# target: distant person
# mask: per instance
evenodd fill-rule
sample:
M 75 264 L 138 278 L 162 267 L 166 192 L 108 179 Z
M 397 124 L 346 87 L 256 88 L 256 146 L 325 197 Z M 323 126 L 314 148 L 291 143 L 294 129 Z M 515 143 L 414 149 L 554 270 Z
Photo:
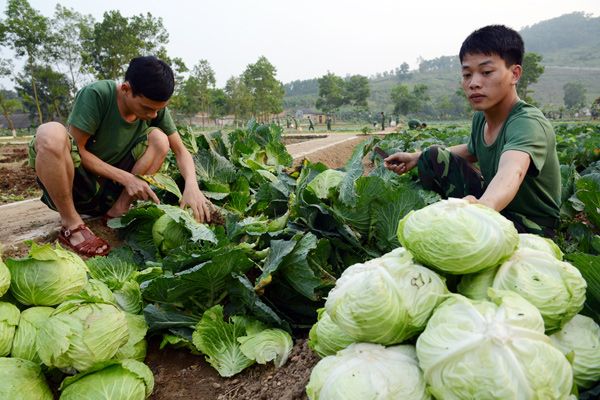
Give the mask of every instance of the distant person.
M 298 123 L 296 118 L 294 117 L 292 117 L 294 126 L 295 131 L 296 130 L 298 130 Z
M 308 130 L 310 131 L 312 131 L 310 130 L 315 131 L 314 125 L 312 120 L 310 116 L 308 116 L 308 121 L 309 125 Z
M 472 203 L 482 204 L 500 212 L 513 222 L 519 232 L 526 232 L 553 237 L 558 226 L 561 198 L 561 178 L 553 128 L 541 111 L 519 99 L 516 88 L 523 71 L 522 66 L 524 50 L 523 40 L 516 31 L 501 25 L 492 25 L 477 30 L 470 34 L 462 44 L 459 54 L 462 71 L 462 87 L 471 105 L 476 111 L 473 117 L 471 135 L 468 143 L 447 148 L 432 146 L 421 152 L 410 153 L 398 152 L 385 159 L 385 167 L 401 175 L 417 166 L 420 181 L 425 188 L 434 190 L 444 197 L 462 197 Z M 479 163 L 480 171 L 473 165 Z
M 326 121 L 327 131 L 331 131 L 332 121 L 332 120 L 331 116 L 328 115 L 326 119 Z
M 380 114 L 381 129 L 382 131 L 385 130 L 385 115 L 383 111 Z
M 290 116 L 286 117 L 286 127 L 289 129 L 291 126 L 291 122 L 289 117 Z
M 422 124 L 422 123 L 420 120 L 416 119 L 412 119 L 408 121 L 408 125 L 409 129 L 417 129 L 421 128 Z
M 40 125 L 30 144 L 30 165 L 35 168 L 38 182 L 43 190 L 42 201 L 52 209 L 59 212 L 62 226 L 58 238 L 61 244 L 84 256 L 106 255 L 111 250 L 107 242 L 93 233 L 83 222 L 81 214 L 107 218 L 119 217 L 126 213 L 134 200 L 150 200 L 158 204 L 159 199 L 146 182 L 136 176 L 152 174 L 159 170 L 169 150 L 173 152 L 185 184 L 180 205 L 189 207 L 198 221 L 209 221 L 211 204 L 198 187 L 193 159 L 181 140 L 167 106 L 175 85 L 173 72 L 167 64 L 153 56 L 135 57 L 128 66 L 123 84 L 107 79 L 86 85 L 77 93 L 66 127 L 56 121 Z

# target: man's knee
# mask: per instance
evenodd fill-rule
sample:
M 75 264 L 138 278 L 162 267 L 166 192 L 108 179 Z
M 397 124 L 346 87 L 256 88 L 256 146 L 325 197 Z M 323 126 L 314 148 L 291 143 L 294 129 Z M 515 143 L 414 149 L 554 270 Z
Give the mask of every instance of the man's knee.
M 168 137 L 163 131 L 157 128 L 151 131 L 148 135 L 148 148 L 151 149 L 155 152 L 157 157 L 165 158 L 170 148 L 170 145 Z
M 61 153 L 70 147 L 69 139 L 69 135 L 65 126 L 57 122 L 48 122 L 39 126 L 36 132 L 35 139 L 35 149 L 38 154 L 46 152 Z

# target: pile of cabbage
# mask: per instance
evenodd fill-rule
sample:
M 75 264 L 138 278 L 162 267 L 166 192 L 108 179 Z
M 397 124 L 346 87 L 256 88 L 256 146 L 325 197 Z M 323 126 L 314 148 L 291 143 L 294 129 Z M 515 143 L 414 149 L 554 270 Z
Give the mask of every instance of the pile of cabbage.
M 306 394 L 312 400 L 355 399 L 464 399 L 468 398 L 519 399 L 565 399 L 597 384 L 600 379 L 600 327 L 590 318 L 579 314 L 585 301 L 586 283 L 578 269 L 562 259 L 563 254 L 551 240 L 528 234 L 518 234 L 512 223 L 494 210 L 459 199 L 448 199 L 409 213 L 398 223 L 398 239 L 403 246 L 381 257 L 348 267 L 337 281 L 309 334 L 309 346 L 322 358 L 312 371 Z

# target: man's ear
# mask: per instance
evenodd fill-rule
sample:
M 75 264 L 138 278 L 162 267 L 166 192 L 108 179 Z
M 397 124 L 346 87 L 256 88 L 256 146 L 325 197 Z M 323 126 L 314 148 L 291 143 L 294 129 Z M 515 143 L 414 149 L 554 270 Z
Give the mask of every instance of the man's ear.
M 512 84 L 516 85 L 518 83 L 521 78 L 523 70 L 521 65 L 515 64 L 510 67 L 510 69 L 512 76 Z
M 127 81 L 120 83 L 120 88 L 122 92 L 128 94 L 126 93 L 131 93 L 131 86 L 129 82 Z

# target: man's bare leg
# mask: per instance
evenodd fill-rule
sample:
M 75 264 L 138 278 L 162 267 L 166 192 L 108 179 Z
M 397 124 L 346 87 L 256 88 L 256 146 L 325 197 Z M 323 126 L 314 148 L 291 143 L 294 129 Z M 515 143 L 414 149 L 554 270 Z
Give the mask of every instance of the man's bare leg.
M 55 122 L 50 122 L 39 126 L 37 131 L 35 141 L 36 156 L 35 165 L 36 174 L 46 189 L 60 215 L 62 226 L 68 229 L 73 229 L 83 224 L 83 220 L 75 208 L 72 195 L 74 172 L 74 165 L 70 153 L 71 146 L 66 128 L 62 124 Z M 83 235 L 76 231 L 69 239 L 74 246 L 84 241 Z M 107 246 L 103 246 L 96 251 L 101 254 Z
M 148 147 L 142 156 L 135 164 L 132 169 L 131 173 L 135 175 L 150 175 L 156 173 L 160 168 L 170 148 L 168 137 L 159 129 L 155 129 L 148 134 Z M 111 208 L 106 214 L 107 216 L 116 217 L 123 215 L 127 212 L 134 199 L 123 190 L 118 198 Z

